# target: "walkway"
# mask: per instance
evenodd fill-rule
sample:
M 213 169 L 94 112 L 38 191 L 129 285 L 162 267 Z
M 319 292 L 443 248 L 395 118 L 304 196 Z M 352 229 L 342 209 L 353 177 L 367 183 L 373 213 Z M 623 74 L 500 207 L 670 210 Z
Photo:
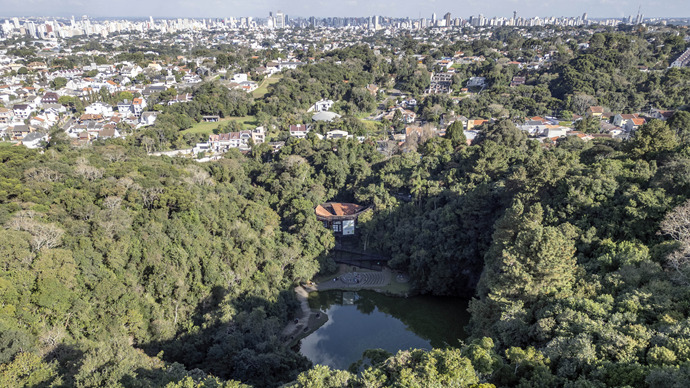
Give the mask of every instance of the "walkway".
M 301 286 L 297 286 L 295 289 L 296 296 L 300 304 L 300 312 L 297 318 L 296 318 L 286 326 L 282 333 L 282 336 L 288 344 L 293 344 L 312 332 L 325 323 L 328 319 L 327 315 L 317 310 L 313 310 L 309 307 L 308 300 L 308 292 Z

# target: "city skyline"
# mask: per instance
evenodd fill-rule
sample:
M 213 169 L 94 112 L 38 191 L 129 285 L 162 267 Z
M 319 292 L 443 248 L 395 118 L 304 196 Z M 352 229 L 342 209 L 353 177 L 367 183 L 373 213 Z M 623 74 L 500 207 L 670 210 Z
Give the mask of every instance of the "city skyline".
M 117 3 L 117 7 L 103 0 L 86 1 L 82 0 L 31 0 L 22 2 L 12 2 L 3 6 L 0 17 L 63 17 L 74 16 L 137 18 L 141 17 L 172 18 L 182 17 L 197 18 L 217 18 L 247 16 L 266 17 L 270 13 L 280 10 L 291 17 L 360 17 L 374 15 L 402 18 L 431 18 L 431 14 L 436 13 L 440 19 L 448 12 L 454 17 L 467 18 L 473 15 L 482 14 L 487 17 L 512 17 L 514 11 L 522 18 L 574 16 L 581 15 L 586 12 L 590 18 L 619 18 L 636 15 L 641 4 L 641 14 L 649 18 L 678 17 L 690 17 L 690 2 L 680 0 L 639 2 L 624 0 L 613 2 L 606 0 L 589 0 L 567 3 L 547 1 L 526 0 L 519 2 L 515 0 L 469 1 L 462 4 L 447 0 L 438 0 L 427 3 L 405 0 L 394 2 L 383 0 L 331 2 L 317 0 L 295 3 L 271 0 L 259 0 L 252 2 L 210 0 L 193 2 L 178 0 L 173 2 L 161 0 L 143 1 L 124 0 Z

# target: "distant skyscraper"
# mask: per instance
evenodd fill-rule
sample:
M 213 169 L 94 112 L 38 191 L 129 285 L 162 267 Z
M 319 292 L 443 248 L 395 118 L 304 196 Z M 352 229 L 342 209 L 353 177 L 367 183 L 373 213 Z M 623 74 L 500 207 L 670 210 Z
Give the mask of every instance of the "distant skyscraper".
M 275 27 L 276 29 L 280 29 L 285 28 L 285 16 L 279 9 L 275 16 Z
M 587 21 L 587 16 L 588 16 L 586 12 L 584 12 L 582 17 L 583 21 Z
M 449 12 L 444 15 L 445 23 L 446 28 L 451 26 L 451 13 Z
M 432 13 L 431 20 L 431 25 L 434 26 L 435 26 L 437 20 L 436 15 L 435 13 Z

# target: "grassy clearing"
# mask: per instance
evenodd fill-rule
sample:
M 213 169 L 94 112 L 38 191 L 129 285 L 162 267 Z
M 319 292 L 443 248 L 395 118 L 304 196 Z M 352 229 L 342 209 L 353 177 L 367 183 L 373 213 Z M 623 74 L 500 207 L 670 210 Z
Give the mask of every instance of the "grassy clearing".
M 361 122 L 366 125 L 367 129 L 371 132 L 376 132 L 379 128 L 379 123 L 378 121 L 370 120 L 360 119 Z
M 197 123 L 189 129 L 182 131 L 183 134 L 188 133 L 198 133 L 209 134 L 222 123 L 228 121 L 236 121 L 243 125 L 243 129 L 254 129 L 258 125 L 255 116 L 251 116 L 222 118 L 219 122 L 203 122 Z
M 256 99 L 263 98 L 268 92 L 268 86 L 277 83 L 282 77 L 282 75 L 273 75 L 275 76 L 265 78 L 261 83 L 257 89 L 252 92 L 252 96 Z

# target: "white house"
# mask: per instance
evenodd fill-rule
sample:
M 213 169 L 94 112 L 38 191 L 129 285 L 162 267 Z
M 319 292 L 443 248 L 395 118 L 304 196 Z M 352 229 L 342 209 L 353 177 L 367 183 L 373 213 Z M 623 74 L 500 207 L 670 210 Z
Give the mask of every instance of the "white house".
M 335 103 L 331 100 L 321 99 L 323 100 L 318 101 L 314 104 L 314 108 L 313 110 L 317 112 L 325 111 L 329 111 Z
M 240 83 L 246 81 L 248 81 L 248 77 L 246 73 L 236 73 L 238 74 L 234 74 L 232 78 L 232 82 Z
M 133 113 L 132 104 L 129 100 L 123 100 L 117 104 L 118 111 L 120 114 L 127 115 L 131 113 Z
M 239 132 L 233 132 L 208 136 L 212 151 L 219 152 L 225 152 L 231 148 L 237 148 L 243 150 L 249 150 L 249 140 L 252 139 L 252 135 L 251 131 L 243 131 Z
M 619 127 L 624 127 L 629 123 L 627 122 L 631 120 L 639 117 L 638 114 L 618 114 L 614 116 L 613 124 Z
M 158 112 L 152 111 L 148 111 L 142 113 L 139 120 L 139 123 L 144 126 L 149 126 L 154 124 L 157 118 Z
M 625 123 L 624 128 L 629 132 L 633 132 L 646 123 L 646 120 L 643 118 L 634 118 L 630 120 L 629 120 Z
M 258 85 L 256 82 L 250 81 L 243 81 L 239 83 L 239 88 L 240 88 L 248 93 L 252 92 L 257 89 L 258 89 Z
M 32 149 L 39 148 L 42 142 L 47 142 L 49 138 L 46 133 L 35 132 L 31 132 L 23 137 L 21 141 L 22 145 L 28 148 Z
M 33 110 L 31 106 L 27 104 L 17 104 L 19 105 L 14 105 L 12 111 L 13 109 L 14 116 L 22 120 L 27 119 L 30 115 Z
M 112 106 L 105 104 L 101 102 L 96 102 L 91 104 L 85 108 L 85 114 L 101 115 L 104 117 L 110 117 L 114 114 Z
M 146 107 L 147 106 L 146 101 L 142 98 L 134 98 L 132 102 L 132 111 L 134 112 L 135 116 L 139 117 Z
M 289 130 L 291 138 L 292 137 L 300 138 L 301 139 L 306 138 L 306 137 L 310 130 L 306 125 L 302 124 L 299 124 L 295 125 L 290 125 Z
M 341 130 L 331 130 L 333 131 L 328 131 L 326 134 L 326 139 L 336 139 L 345 138 L 349 139 L 353 137 L 353 136 L 348 133 L 347 131 Z

